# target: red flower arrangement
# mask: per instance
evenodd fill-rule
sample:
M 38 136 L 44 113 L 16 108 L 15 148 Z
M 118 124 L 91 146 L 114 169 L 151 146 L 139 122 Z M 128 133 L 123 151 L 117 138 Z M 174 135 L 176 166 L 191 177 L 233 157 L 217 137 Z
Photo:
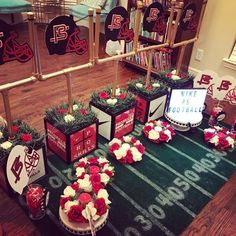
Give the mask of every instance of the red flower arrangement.
M 87 179 L 90 181 L 94 192 L 96 193 L 110 182 L 112 177 L 114 176 L 114 168 L 106 158 L 102 158 L 96 157 L 89 158 L 85 157 L 86 158 L 81 158 L 74 166 L 76 170 L 76 175 L 78 179 L 78 181 L 82 180 Z
M 124 164 L 131 164 L 135 162 L 143 160 L 142 159 L 142 155 L 143 155 L 145 151 L 145 147 L 142 145 L 140 141 L 135 138 L 131 136 L 123 136 L 123 137 L 119 139 L 117 138 L 112 138 L 114 139 L 109 142 L 109 152 L 119 161 Z
M 78 182 L 76 182 L 65 188 L 63 194 L 60 198 L 60 205 L 61 209 L 65 212 L 70 222 L 83 223 L 88 223 L 91 218 L 95 221 L 105 214 L 106 214 L 109 208 L 109 204 L 111 203 L 108 198 L 108 192 L 104 189 L 100 189 L 97 194 L 92 191 L 82 187 Z
M 215 127 L 211 128 L 204 129 L 204 140 L 210 145 L 218 149 L 219 150 L 227 150 L 234 147 L 234 145 L 236 141 L 236 135 L 232 133 L 226 129 L 218 126 L 213 126 Z
M 147 122 L 144 127 L 143 130 L 144 135 L 151 141 L 156 143 L 163 142 L 169 142 L 175 134 L 174 130 L 171 125 L 167 122 L 161 121 L 162 120 L 154 121 L 156 120 L 152 120 L 148 122 Z

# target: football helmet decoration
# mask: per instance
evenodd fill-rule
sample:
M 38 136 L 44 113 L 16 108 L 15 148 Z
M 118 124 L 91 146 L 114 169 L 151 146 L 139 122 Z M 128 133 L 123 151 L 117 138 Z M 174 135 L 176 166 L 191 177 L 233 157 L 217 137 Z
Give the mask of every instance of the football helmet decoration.
M 48 50 L 50 55 L 55 54 L 62 55 L 68 53 L 74 52 L 79 55 L 81 55 L 87 52 L 88 48 L 87 43 L 85 39 L 80 40 L 79 35 L 80 31 L 78 25 L 77 27 L 75 23 L 72 18 L 73 17 L 65 16 L 58 16 L 51 21 L 46 30 L 45 39 Z

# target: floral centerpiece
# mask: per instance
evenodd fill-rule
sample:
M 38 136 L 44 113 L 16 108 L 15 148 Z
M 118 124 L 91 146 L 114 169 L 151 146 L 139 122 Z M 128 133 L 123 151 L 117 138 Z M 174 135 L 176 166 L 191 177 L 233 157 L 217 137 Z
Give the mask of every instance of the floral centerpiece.
M 111 180 L 111 179 L 114 175 L 114 168 L 106 158 L 96 157 L 97 156 L 89 158 L 85 157 L 80 159 L 74 166 L 76 171 L 76 175 L 79 183 L 82 180 L 86 179 L 91 182 L 92 187 L 94 192 L 97 193 L 100 187 L 102 188 L 108 184 Z
M 143 128 L 143 132 L 146 137 L 151 141 L 155 143 L 164 142 L 168 142 L 172 139 L 175 134 L 174 130 L 171 125 L 167 122 L 159 120 L 158 121 L 152 120 L 148 122 L 147 122 Z
M 135 162 L 143 160 L 142 159 L 142 155 L 144 154 L 145 150 L 145 148 L 140 141 L 135 138 L 131 136 L 124 136 L 121 138 L 113 138 L 109 143 L 109 152 L 120 162 L 124 164 L 131 164 Z
M 83 104 L 79 102 L 75 101 L 73 105 L 73 111 L 71 115 L 69 112 L 69 108 L 68 104 L 64 103 L 47 110 L 46 113 L 46 119 L 55 127 L 56 127 L 60 130 L 65 134 L 69 134 L 85 127 L 97 121 L 95 113 L 91 111 L 88 107 Z
M 236 135 L 232 133 L 226 129 L 218 126 L 213 126 L 215 127 L 211 128 L 204 129 L 204 140 L 210 145 L 220 150 L 227 150 L 233 148 L 235 148 L 234 147 L 236 140 Z
M 167 87 L 162 83 L 156 82 L 158 81 L 152 78 L 151 77 L 150 83 L 147 85 L 144 77 L 142 77 L 136 80 L 129 81 L 128 86 L 128 90 L 137 95 L 150 98 L 151 99 L 157 96 L 160 96 L 167 93 Z
M 170 70 L 159 73 L 158 76 L 159 80 L 165 83 L 173 88 L 181 88 L 188 85 L 193 84 L 194 75 L 188 74 L 190 73 L 185 73 L 179 72 L 177 76 L 176 71 L 177 70 Z
M 7 158 L 12 148 L 17 145 L 21 145 L 26 146 L 30 149 L 34 149 L 36 150 L 42 147 L 44 144 L 43 145 L 44 136 L 40 134 L 37 130 L 31 127 L 26 123 L 20 120 L 15 120 L 14 122 L 13 120 L 12 132 L 14 136 L 12 139 L 9 139 L 9 132 L 6 126 L 0 126 L 0 157 L 3 158 Z
M 67 216 L 70 222 L 81 223 L 88 223 L 92 217 L 92 221 L 96 221 L 101 217 L 107 213 L 109 208 L 110 201 L 108 198 L 109 196 L 106 189 L 100 189 L 96 194 L 92 189 L 88 183 L 84 179 L 82 183 L 75 182 L 65 188 L 60 198 L 60 206 L 61 208 Z
M 111 87 L 107 87 L 101 91 L 96 91 L 92 94 L 91 98 L 91 102 L 106 111 L 108 111 L 114 114 L 115 114 L 121 111 L 122 110 L 126 109 L 135 105 L 135 98 L 133 94 L 123 89 L 119 88 L 116 89 L 114 98 L 112 95 L 112 91 Z

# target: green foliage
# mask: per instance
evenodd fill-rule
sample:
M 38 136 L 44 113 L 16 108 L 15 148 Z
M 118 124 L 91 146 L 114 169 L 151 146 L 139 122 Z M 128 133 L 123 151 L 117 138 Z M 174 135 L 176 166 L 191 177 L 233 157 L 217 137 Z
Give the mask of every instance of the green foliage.
M 52 108 L 47 110 L 46 113 L 46 118 L 52 125 L 60 130 L 65 134 L 70 134 L 87 126 L 97 121 L 97 119 L 95 113 L 91 111 L 88 107 L 84 105 L 79 102 L 75 101 L 73 107 L 73 113 L 71 114 L 74 118 L 74 121 L 68 122 L 65 121 L 65 116 L 69 114 L 68 105 L 69 104 L 64 103 Z

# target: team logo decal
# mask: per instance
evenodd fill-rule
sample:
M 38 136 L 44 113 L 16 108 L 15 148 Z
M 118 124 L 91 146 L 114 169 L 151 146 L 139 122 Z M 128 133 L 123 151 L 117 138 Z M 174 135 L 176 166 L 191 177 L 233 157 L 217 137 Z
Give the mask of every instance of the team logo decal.
M 62 55 L 67 53 L 74 52 L 79 55 L 81 55 L 87 52 L 88 48 L 87 43 L 85 39 L 80 40 L 79 35 L 80 31 L 71 17 L 67 16 L 59 16 L 52 20 L 48 26 L 46 30 L 45 40 L 50 55 L 51 54 L 55 54 Z
M 166 31 L 167 23 L 167 19 L 164 14 L 163 8 L 161 4 L 157 2 L 153 2 L 155 3 L 150 4 L 146 10 L 143 19 L 143 30 L 150 32 L 156 32 L 160 35 L 164 35 Z
M 0 21 L 0 65 L 10 61 L 12 61 L 16 60 L 22 63 L 24 63 L 30 60 L 33 56 L 33 52 L 28 43 L 24 42 L 25 43 L 19 43 L 17 40 L 18 36 L 17 33 L 12 30 L 12 26 L 8 25 L 8 24 L 1 20 Z
M 120 6 L 111 10 L 108 15 L 106 19 L 105 26 L 105 33 L 107 40 L 117 41 L 118 40 L 124 40 L 127 42 L 129 42 L 133 40 L 134 34 L 133 29 L 130 29 L 129 26 L 129 19 L 127 10 L 123 7 L 120 7 Z

